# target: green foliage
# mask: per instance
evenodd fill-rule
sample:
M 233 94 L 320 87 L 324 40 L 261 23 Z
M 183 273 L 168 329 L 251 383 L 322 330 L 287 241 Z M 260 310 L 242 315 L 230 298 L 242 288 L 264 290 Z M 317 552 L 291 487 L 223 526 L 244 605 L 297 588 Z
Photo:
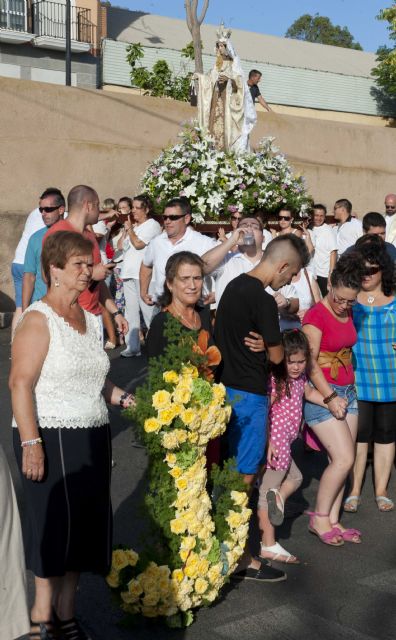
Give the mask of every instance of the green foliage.
M 377 65 L 372 71 L 372 75 L 375 79 L 378 86 L 385 96 L 392 98 L 396 98 L 396 47 L 381 46 L 377 51 Z M 380 20 L 384 20 L 388 22 L 387 28 L 389 33 L 389 39 L 396 42 L 396 5 L 394 4 L 390 7 L 382 10 L 376 18 Z M 395 105 L 393 108 L 395 113 Z
M 216 537 L 219 542 L 225 541 L 229 536 L 229 526 L 225 518 L 228 514 L 230 509 L 237 511 L 241 510 L 234 504 L 231 498 L 231 491 L 246 491 L 246 485 L 243 481 L 241 475 L 237 472 L 235 459 L 230 459 L 224 463 L 223 468 L 221 468 L 217 465 L 212 465 L 211 480 L 213 486 L 212 497 L 214 504 L 214 511 L 213 518 L 215 525 Z
M 130 76 L 132 85 L 136 86 L 143 90 L 146 94 L 157 97 L 168 97 L 182 101 L 188 101 L 192 74 L 184 69 L 180 69 L 180 74 L 174 75 L 168 64 L 165 60 L 161 59 L 156 62 L 151 71 L 138 62 L 144 57 L 144 51 L 141 43 L 133 43 L 128 46 L 126 59 L 131 67 Z M 189 59 L 194 59 L 194 51 L 192 41 L 182 51 L 182 57 Z
M 304 14 L 293 23 L 286 32 L 285 37 L 323 44 L 353 49 L 362 50 L 361 45 L 355 41 L 353 36 L 347 27 L 343 27 L 333 24 L 328 17 L 321 16 L 317 13 L 314 15 Z

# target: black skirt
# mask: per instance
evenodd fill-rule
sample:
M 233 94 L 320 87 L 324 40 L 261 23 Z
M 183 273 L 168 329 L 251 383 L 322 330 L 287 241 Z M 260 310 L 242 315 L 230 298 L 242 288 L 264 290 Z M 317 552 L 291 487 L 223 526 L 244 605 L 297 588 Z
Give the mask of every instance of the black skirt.
M 21 475 L 26 504 L 26 516 L 23 523 L 27 567 L 38 577 L 46 578 L 65 575 L 68 571 L 81 572 L 107 573 L 111 562 L 112 534 L 112 513 L 110 493 L 111 467 L 111 441 L 109 425 L 92 428 L 40 428 L 45 454 L 45 474 L 42 482 L 34 482 Z M 15 454 L 20 471 L 22 467 L 22 451 L 18 430 L 14 427 L 13 434 Z

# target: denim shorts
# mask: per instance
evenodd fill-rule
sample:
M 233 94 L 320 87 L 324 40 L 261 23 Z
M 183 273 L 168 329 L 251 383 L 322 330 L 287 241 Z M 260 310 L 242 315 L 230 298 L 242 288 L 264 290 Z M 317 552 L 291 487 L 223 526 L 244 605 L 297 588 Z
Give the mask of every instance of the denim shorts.
M 22 288 L 24 269 L 24 264 L 15 263 L 13 262 L 11 266 L 11 272 L 13 279 L 14 283 L 15 295 L 15 304 L 17 308 L 22 306 Z
M 236 457 L 237 469 L 241 474 L 254 475 L 265 461 L 266 433 L 266 427 L 268 411 L 268 397 L 227 387 L 227 400 L 232 406 L 232 414 L 226 433 L 229 457 Z
M 311 427 L 328 420 L 332 419 L 334 416 L 326 406 L 326 408 L 316 404 L 306 401 L 304 407 L 304 417 L 307 424 Z M 358 415 L 358 406 L 355 386 L 353 384 L 344 386 L 337 385 L 329 383 L 330 385 L 337 394 L 342 398 L 348 399 L 347 414 Z

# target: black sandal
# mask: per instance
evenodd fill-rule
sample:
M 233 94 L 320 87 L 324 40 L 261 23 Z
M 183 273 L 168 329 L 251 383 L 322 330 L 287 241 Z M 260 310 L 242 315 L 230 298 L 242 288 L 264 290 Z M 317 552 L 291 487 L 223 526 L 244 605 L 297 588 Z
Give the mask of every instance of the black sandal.
M 67 620 L 61 620 L 57 615 L 56 620 L 56 625 L 59 636 L 61 640 L 91 640 L 90 636 L 87 635 L 80 625 L 77 619 L 74 617 Z
M 29 635 L 30 640 L 54 640 L 59 637 L 56 632 L 56 629 L 52 621 L 40 622 L 36 622 L 30 619 L 30 625 L 31 627 Z M 31 630 L 34 627 L 38 629 L 35 631 Z

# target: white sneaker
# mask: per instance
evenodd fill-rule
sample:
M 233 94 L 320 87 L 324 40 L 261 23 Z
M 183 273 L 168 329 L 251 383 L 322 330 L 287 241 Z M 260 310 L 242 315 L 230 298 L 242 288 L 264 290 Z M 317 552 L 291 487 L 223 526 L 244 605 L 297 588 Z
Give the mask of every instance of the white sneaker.
M 137 357 L 141 356 L 141 352 L 135 352 L 137 353 L 132 352 L 128 349 L 123 350 L 120 355 L 123 357 L 128 358 L 133 357 Z

